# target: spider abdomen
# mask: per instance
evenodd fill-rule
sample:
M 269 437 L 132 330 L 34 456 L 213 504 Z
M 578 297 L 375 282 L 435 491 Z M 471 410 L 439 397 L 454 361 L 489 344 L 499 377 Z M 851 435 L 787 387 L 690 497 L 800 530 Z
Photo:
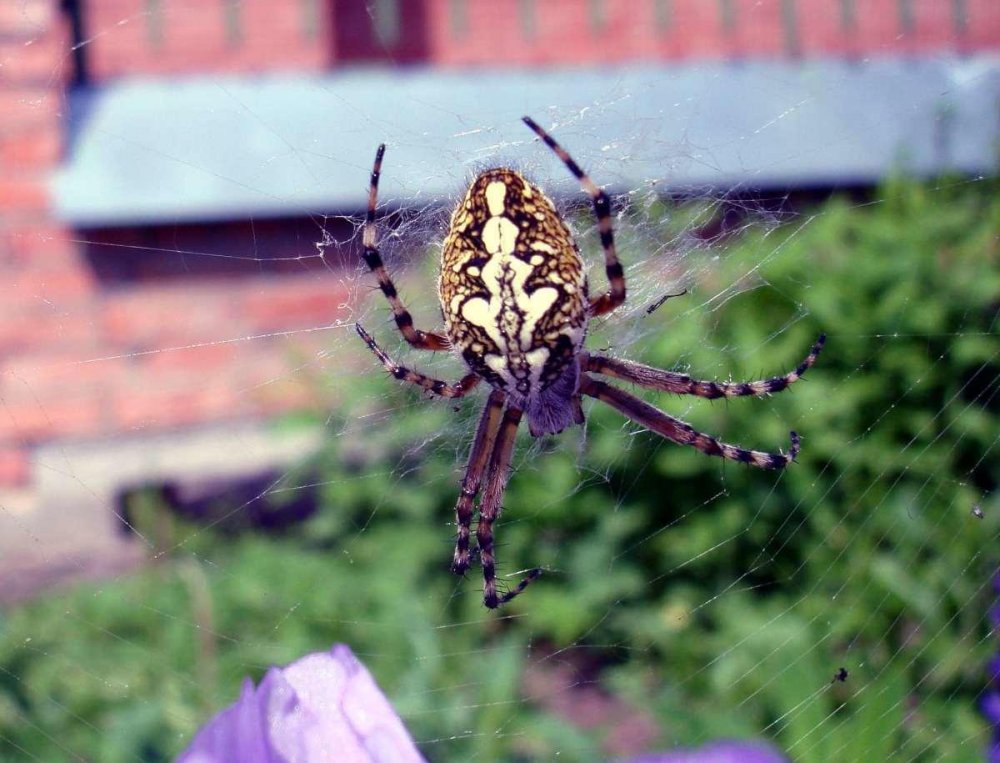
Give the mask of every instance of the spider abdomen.
M 439 291 L 448 338 L 471 370 L 511 396 L 514 403 L 527 410 L 533 432 L 556 431 L 576 421 L 577 414 L 569 410 L 569 399 L 576 391 L 577 372 L 575 360 L 586 335 L 588 295 L 584 266 L 571 234 L 544 193 L 513 170 L 500 168 L 483 172 L 476 178 L 454 213 L 443 247 Z

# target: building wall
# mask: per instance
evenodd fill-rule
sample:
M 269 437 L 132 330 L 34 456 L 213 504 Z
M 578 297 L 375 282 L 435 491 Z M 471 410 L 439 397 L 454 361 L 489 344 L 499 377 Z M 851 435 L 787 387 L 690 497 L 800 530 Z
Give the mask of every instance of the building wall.
M 332 31 L 327 0 L 246 0 L 242 2 L 227 0 L 79 0 L 81 37 L 88 41 L 85 48 L 89 78 L 95 82 L 137 75 L 201 74 L 211 72 L 262 73 L 272 71 L 316 71 L 324 68 L 333 60 Z
M 63 60 L 70 35 L 54 1 L 30 0 L 22 4 L 0 3 L 0 125 L 0 373 L 0 486 L 20 483 L 28 479 L 26 444 L 21 427 L 12 424 L 7 402 L 21 384 L 14 375 L 16 362 L 42 346 L 57 348 L 71 346 L 87 328 L 61 325 L 57 315 L 47 306 L 49 302 L 63 304 L 68 311 L 92 296 L 92 281 L 79 261 L 80 250 L 64 241 L 65 233 L 48 215 L 47 177 L 60 158 Z M 28 429 L 35 428 L 32 421 L 25 421 Z
M 425 64 L 436 66 L 521 66 L 619 63 L 629 61 L 801 56 L 866 56 L 937 53 L 963 53 L 996 48 L 1000 41 L 1000 4 L 992 0 L 637 0 L 628 3 L 610 0 L 334 0 L 78 0 L 89 77 L 96 82 L 125 76 L 229 72 L 310 71 L 358 63 Z
M 0 489 L 30 485 L 32 452 L 44 444 L 168 431 L 221 422 L 258 419 L 315 403 L 315 381 L 294 371 L 325 348 L 329 338 L 313 330 L 341 318 L 349 295 L 335 273 L 301 267 L 267 268 L 267 258 L 314 252 L 313 243 L 321 235 L 314 221 L 306 221 L 312 239 L 304 241 L 301 225 L 279 221 L 256 223 L 261 247 L 273 239 L 272 251 L 242 268 L 209 268 L 213 258 L 150 256 L 155 249 L 242 253 L 257 234 L 247 223 L 162 229 L 132 228 L 109 231 L 73 231 L 60 226 L 50 213 L 48 183 L 62 156 L 68 113 L 66 86 L 73 79 L 72 20 L 60 12 L 60 0 L 20 0 L 0 5 Z M 225 28 L 217 12 L 222 3 L 166 3 L 163 48 L 148 45 L 146 2 L 101 1 L 87 4 L 97 39 L 86 47 L 91 73 L 103 79 L 130 74 L 231 70 L 256 71 L 265 67 L 318 68 L 329 54 L 322 43 L 309 48 L 295 45 L 300 31 L 294 18 L 281 18 L 282 3 L 244 3 L 247 31 L 243 44 L 226 49 Z M 287 34 L 286 45 L 274 45 L 272 37 Z
M 431 0 L 432 62 L 441 65 L 529 65 L 671 60 L 842 56 L 854 57 L 939 52 L 961 53 L 997 46 L 1000 28 L 1000 5 L 987 0 L 971 0 L 961 3 L 933 0 L 734 0 L 639 0 L 629 3 L 553 0 L 546 2 L 500 3 L 445 0 Z

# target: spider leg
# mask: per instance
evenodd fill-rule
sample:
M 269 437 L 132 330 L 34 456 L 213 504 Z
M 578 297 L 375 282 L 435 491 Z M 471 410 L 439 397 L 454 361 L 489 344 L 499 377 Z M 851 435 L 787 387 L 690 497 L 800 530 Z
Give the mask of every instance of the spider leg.
M 493 389 L 481 416 L 462 483 L 460 495 L 456 504 L 457 536 L 451 570 L 456 574 L 461 575 L 467 571 L 470 565 L 469 540 L 475 499 L 478 493 L 491 451 L 494 446 L 500 426 L 501 416 L 505 395 L 501 390 Z
M 609 290 L 600 296 L 592 298 L 588 310 L 591 317 L 600 316 L 613 310 L 623 303 L 626 297 L 626 285 L 622 266 L 617 258 L 614 240 L 610 200 L 606 192 L 599 188 L 570 156 L 548 133 L 529 117 L 525 116 L 523 121 L 560 159 L 581 184 L 584 191 L 591 197 L 604 255 L 606 272 L 609 283 Z
M 799 437 L 794 431 L 790 433 L 791 445 L 788 453 L 770 453 L 745 449 L 723 442 L 693 429 L 690 425 L 671 416 L 625 391 L 584 375 L 581 379 L 580 391 L 611 406 L 631 420 L 676 443 L 691 446 L 708 455 L 713 455 L 767 469 L 782 469 L 794 460 L 799 451 Z
M 421 387 L 426 391 L 441 397 L 452 398 L 459 398 L 464 396 L 479 383 L 480 378 L 477 374 L 471 373 L 462 378 L 459 382 L 452 384 L 426 375 L 399 365 L 394 361 L 377 345 L 372 337 L 365 331 L 361 325 L 356 323 L 355 327 L 358 333 L 389 373 L 397 379 L 415 384 Z
M 522 592 L 541 572 L 539 568 L 534 569 L 513 589 L 501 595 L 497 593 L 495 570 L 493 524 L 500 514 L 502 497 L 509 477 L 509 471 L 516 432 L 522 417 L 522 410 L 511 406 L 506 409 L 489 461 L 484 492 L 480 507 L 480 517 L 476 532 L 484 578 L 484 605 L 492 610 L 510 601 Z
M 377 244 L 377 236 L 375 219 L 378 185 L 385 148 L 385 144 L 380 144 L 377 150 L 370 181 L 368 205 L 363 233 L 363 257 L 370 270 L 375 274 L 381 290 L 391 305 L 396 325 L 408 343 L 417 348 L 436 351 L 449 349 L 450 345 L 447 338 L 439 333 L 427 332 L 414 328 L 412 316 L 403 304 L 382 260 Z
M 784 375 L 750 382 L 720 382 L 693 379 L 687 375 L 660 369 L 629 361 L 601 355 L 588 355 L 582 364 L 583 370 L 598 373 L 658 390 L 678 394 L 687 394 L 712 399 L 723 397 L 762 396 L 782 391 L 800 378 L 815 362 L 825 343 L 825 335 L 821 334 L 803 361 L 792 371 Z

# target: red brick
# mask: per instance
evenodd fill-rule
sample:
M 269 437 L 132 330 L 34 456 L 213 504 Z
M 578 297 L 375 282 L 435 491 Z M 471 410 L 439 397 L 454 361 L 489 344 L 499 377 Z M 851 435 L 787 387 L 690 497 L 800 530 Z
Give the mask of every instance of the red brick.
M 0 36 L 12 36 L 16 37 L 33 36 L 43 32 L 58 22 L 58 2 L 54 0 L 7 0 L 0 3 Z
M 816 2 L 795 6 L 797 10 L 796 16 L 800 51 L 805 56 L 844 55 L 853 57 L 859 53 L 860 49 L 852 28 L 844 26 L 839 6 L 834 3 Z
M 944 2 L 934 2 L 932 3 L 918 3 L 914 5 L 914 20 L 913 41 L 914 49 L 922 52 L 957 50 L 957 29 L 954 18 L 954 3 Z
M 142 13 L 144 9 L 144 0 L 87 0 L 87 12 L 97 20 L 103 18 L 105 22 L 109 20 L 126 18 Z
M 14 133 L 0 132 L 0 172 L 11 170 L 16 172 L 28 169 L 42 169 L 56 166 L 60 158 L 62 147 L 62 139 L 58 129 Z
M 967 0 L 968 18 L 965 27 L 965 33 L 961 39 L 962 50 L 967 52 L 975 49 L 991 51 L 996 51 L 1000 46 L 1000 4 L 994 0 Z
M 38 344 L 33 353 L 9 361 L 0 376 L 0 394 L 12 423 L 5 428 L 13 435 L 35 441 L 70 434 L 88 435 L 120 431 L 122 427 L 169 428 L 237 417 L 264 415 L 319 404 L 326 388 L 315 380 L 326 374 L 322 363 L 312 360 L 330 341 L 320 333 L 287 338 L 278 337 L 142 355 L 101 359 L 106 350 L 96 343 L 88 347 L 69 347 L 62 351 L 39 350 L 49 343 Z M 129 295 L 130 303 L 148 314 L 151 301 L 160 303 L 159 321 L 184 313 L 185 306 L 208 299 L 218 308 L 218 288 L 209 285 L 192 293 L 190 287 L 141 289 Z M 320 298 L 324 310 L 331 290 L 325 280 L 311 275 L 290 281 L 265 279 L 236 289 L 240 292 L 251 292 L 272 305 L 275 296 L 284 299 L 305 294 Z M 62 406 L 68 395 L 83 402 L 76 418 L 63 412 Z M 115 418 L 95 418 L 95 398 L 112 411 Z M 46 237 L 46 228 L 36 236 L 27 236 L 36 241 Z M 72 321 L 73 328 L 85 325 L 80 319 Z M 38 328 L 38 320 L 26 326 Z
M 234 418 L 246 412 L 242 410 L 247 400 L 226 388 L 205 385 L 198 387 L 191 385 L 177 388 L 162 386 L 143 389 L 122 390 L 115 396 L 112 406 L 115 424 L 121 430 L 153 428 L 158 429 L 171 428 Z
M 232 297 L 227 291 L 205 283 L 198 288 L 184 287 L 161 287 L 141 288 L 107 296 L 102 307 L 101 321 L 107 337 L 114 347 L 129 350 L 141 350 L 183 346 L 227 340 L 240 335 L 240 330 L 232 325 L 229 301 Z M 229 283 L 226 287 L 230 293 L 234 287 Z
M 50 86 L 62 82 L 72 65 L 72 60 L 68 53 L 69 39 L 61 23 L 34 37 L 21 40 L 7 40 L 0 43 L 0 84 L 31 82 Z
M 8 273 L 14 268 L 20 271 L 50 272 L 57 271 L 70 271 L 90 274 L 90 269 L 79 246 L 72 239 L 72 234 L 52 224 L 50 219 L 42 216 L 35 225 L 30 225 L 28 220 L 19 220 L 17 227 L 5 229 L 0 225 L 0 267 L 6 268 Z
M 856 3 L 855 8 L 856 27 L 853 32 L 865 53 L 885 54 L 892 52 L 893 44 L 902 33 L 899 14 L 899 4 L 894 0 L 868 0 L 868 2 Z
M 350 294 L 341 282 L 331 279 L 317 279 L 314 275 L 289 281 L 285 279 L 271 287 L 248 295 L 242 303 L 241 310 L 253 331 L 268 331 L 315 327 L 328 325 L 346 314 L 346 307 Z
M 50 128 L 61 130 L 60 117 L 64 108 L 64 101 L 61 94 L 51 87 L 0 87 L 0 134 L 8 134 Z
M 11 292 L 16 292 L 42 307 L 48 307 L 65 312 L 70 305 L 76 306 L 81 300 L 92 296 L 96 290 L 96 280 L 92 273 L 83 269 L 51 267 L 43 261 L 22 268 L 10 275 L 10 279 L 5 283 L 0 283 L 0 295 Z
M 93 0 L 87 3 L 87 33 L 90 39 L 87 49 L 92 76 L 98 80 L 129 74 L 139 74 L 149 70 L 145 63 L 156 51 L 151 44 L 148 25 L 152 19 L 143 0 Z
M 100 286 L 98 276 L 76 257 L 55 247 L 52 253 L 36 254 L 29 259 L 20 259 L 16 262 L 17 268 L 10 271 L 12 288 L 31 297 L 36 304 L 66 313 L 79 311 L 83 308 L 96 307 L 96 299 Z M 0 293 L 4 293 L 4 285 L 0 283 Z
M 305 409 L 320 409 L 327 410 L 331 398 L 327 388 L 300 373 L 295 373 L 287 369 L 283 375 L 272 377 L 253 387 L 245 393 L 253 402 L 255 415 L 271 415 Z
M 239 342 L 225 342 L 223 343 L 211 343 L 192 347 L 172 348 L 135 358 L 141 367 L 141 372 L 153 377 L 184 378 L 201 382 L 207 374 L 223 371 L 231 367 L 234 362 L 239 360 Z
M 7 176 L 0 177 L 0 209 L 3 209 L 5 214 L 32 213 L 45 213 L 49 207 L 49 196 L 45 182 L 38 179 L 24 179 Z
M 596 29 L 586 0 L 534 3 L 535 31 L 526 36 L 516 11 L 503 4 L 479 2 L 465 4 L 468 29 L 457 35 L 451 28 L 454 5 L 448 0 L 427 0 L 429 60 L 441 64 L 537 64 L 602 63 L 647 59 L 756 57 L 788 54 L 781 0 L 733 0 L 735 27 L 724 30 L 717 2 L 706 0 L 672 0 L 670 26 L 655 27 L 653 0 L 631 3 L 601 3 L 604 25 Z M 304 33 L 302 5 L 260 1 L 238 5 L 239 39 L 230 41 L 224 2 L 185 0 L 162 5 L 160 46 L 151 43 L 150 24 L 156 21 L 141 0 L 107 0 L 88 3 L 89 49 L 95 75 L 99 78 L 141 73 L 162 74 L 209 71 L 263 72 L 272 69 L 319 69 L 334 57 L 331 30 L 338 19 L 320 18 L 313 36 Z M 952 2 L 913 2 L 914 26 L 908 34 L 901 28 L 898 0 L 869 0 L 854 4 L 857 26 L 850 30 L 840 29 L 839 4 L 833 0 L 796 0 L 794 6 L 800 50 L 812 54 L 852 55 L 994 48 L 1000 43 L 996 0 L 966 0 L 969 17 L 966 34 L 956 38 Z M 323 17 L 334 11 L 334 5 L 323 3 L 318 6 Z
M 29 482 L 31 467 L 29 449 L 17 445 L 0 443 L 0 487 L 9 488 L 25 486 Z
M 19 404 L 28 401 L 46 401 L 63 397 L 67 394 L 81 394 L 112 393 L 133 383 L 136 378 L 136 363 L 133 357 L 110 357 L 103 354 L 103 348 L 93 345 L 86 347 L 78 345 L 64 347 L 36 346 L 7 359 L 0 369 L 0 393 L 5 401 Z
M 736 28 L 730 36 L 733 47 L 733 54 L 740 57 L 758 58 L 762 57 L 775 58 L 789 55 L 792 51 L 788 50 L 788 37 L 780 0 L 739 0 L 734 4 Z
M 37 309 L 26 309 L 22 303 L 17 310 L 8 306 L 0 318 L 0 356 L 44 347 L 53 350 L 81 347 L 92 355 L 98 352 L 96 341 L 97 333 L 92 316 L 84 313 L 70 312 L 47 305 L 39 298 L 34 298 L 32 306 Z
M 106 416 L 99 392 L 84 395 L 70 387 L 60 396 L 42 400 L 36 398 L 17 401 L 6 398 L 0 411 L 0 439 L 12 439 L 29 442 L 35 442 L 65 436 L 90 436 L 105 433 Z

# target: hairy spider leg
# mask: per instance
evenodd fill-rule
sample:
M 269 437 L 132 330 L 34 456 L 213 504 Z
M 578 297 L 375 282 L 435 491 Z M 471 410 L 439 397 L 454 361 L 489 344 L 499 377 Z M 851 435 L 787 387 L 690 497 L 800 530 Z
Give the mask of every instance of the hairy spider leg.
M 804 360 L 792 371 L 784 375 L 750 382 L 720 382 L 693 379 L 688 375 L 660 369 L 629 361 L 602 355 L 588 355 L 582 363 L 583 370 L 598 373 L 658 390 L 678 394 L 686 394 L 711 399 L 723 397 L 762 396 L 782 391 L 798 380 L 814 364 L 824 345 L 826 337 L 821 334 Z
M 380 144 L 377 150 L 370 181 L 367 212 L 363 232 L 363 257 L 370 270 L 375 274 L 381 290 L 390 304 L 397 327 L 409 344 L 419 349 L 438 351 L 450 349 L 450 344 L 445 336 L 436 332 L 427 332 L 414 328 L 413 318 L 404 305 L 384 265 L 377 243 L 377 235 L 375 220 L 378 185 L 385 148 L 385 144 Z
M 470 565 L 470 556 L 469 547 L 471 523 L 474 511 L 474 502 L 479 492 L 486 467 L 500 428 L 501 416 L 505 395 L 501 390 L 494 389 L 491 393 L 481 415 L 465 472 L 455 510 L 456 514 L 457 534 L 451 570 L 456 574 L 461 575 L 467 571 Z
M 689 445 L 706 454 L 753 465 L 765 469 L 783 469 L 795 459 L 799 451 L 800 440 L 796 432 L 790 432 L 791 445 L 788 453 L 771 453 L 744 449 L 718 440 L 706 434 L 694 430 L 690 425 L 669 415 L 640 399 L 618 388 L 584 375 L 581 379 L 580 391 L 611 406 L 631 420 L 660 435 L 680 445 Z
M 657 310 L 670 299 L 686 295 L 688 291 L 686 288 L 681 291 L 676 293 L 668 293 L 663 295 L 647 307 L 645 311 L 647 315 L 650 315 Z
M 488 465 L 485 486 L 480 506 L 480 516 L 476 532 L 484 578 L 484 603 L 487 608 L 494 609 L 510 601 L 522 592 L 542 571 L 538 568 L 532 569 L 516 587 L 501 595 L 497 592 L 495 565 L 493 524 L 500 515 L 502 498 L 508 479 L 515 437 L 523 412 L 520 408 L 509 406 L 506 410 Z
M 581 184 L 584 191 L 591 197 L 596 218 L 602 247 L 604 252 L 606 274 L 609 282 L 609 290 L 598 297 L 591 298 L 588 311 L 591 317 L 603 315 L 615 309 L 626 300 L 626 286 L 623 268 L 616 255 L 611 214 L 610 199 L 604 190 L 599 188 L 571 157 L 548 133 L 529 117 L 525 116 L 523 121 L 560 159 Z
M 356 323 L 355 327 L 357 332 L 380 361 L 385 369 L 394 377 L 399 380 L 415 384 L 428 392 L 441 397 L 450 398 L 462 398 L 479 383 L 482 378 L 471 372 L 456 383 L 449 383 L 399 365 L 389 357 L 360 324 Z

